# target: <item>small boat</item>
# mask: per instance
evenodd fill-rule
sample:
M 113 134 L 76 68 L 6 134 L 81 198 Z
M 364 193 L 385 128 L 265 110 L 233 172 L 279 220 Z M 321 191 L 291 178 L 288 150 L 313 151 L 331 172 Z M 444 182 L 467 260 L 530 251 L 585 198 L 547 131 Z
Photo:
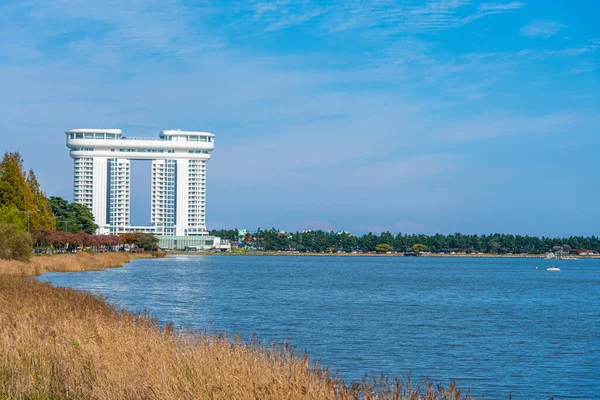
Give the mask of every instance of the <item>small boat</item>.
M 547 267 L 547 271 L 553 272 L 557 272 L 561 269 L 556 266 L 552 266 L 548 268 Z

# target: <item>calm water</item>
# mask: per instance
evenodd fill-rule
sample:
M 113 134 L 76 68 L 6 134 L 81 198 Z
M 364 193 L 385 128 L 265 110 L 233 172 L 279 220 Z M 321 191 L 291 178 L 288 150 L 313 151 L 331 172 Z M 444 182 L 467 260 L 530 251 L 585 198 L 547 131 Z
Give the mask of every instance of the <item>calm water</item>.
M 446 383 L 454 377 L 462 388 L 470 387 L 477 396 L 485 392 L 486 398 L 506 398 L 510 392 L 517 399 L 577 398 L 600 399 L 600 260 L 556 261 L 562 272 L 535 271 L 535 266 L 548 267 L 549 261 L 521 259 L 468 259 L 349 257 L 294 257 L 176 256 L 168 259 L 137 260 L 124 268 L 95 272 L 45 274 L 40 280 L 100 293 L 132 310 L 148 310 L 163 322 L 172 322 L 184 328 L 210 328 L 249 336 L 255 331 L 261 339 L 287 339 L 339 373 L 345 379 L 357 379 L 366 373 L 411 374 L 415 377 L 428 377 L 435 382 Z

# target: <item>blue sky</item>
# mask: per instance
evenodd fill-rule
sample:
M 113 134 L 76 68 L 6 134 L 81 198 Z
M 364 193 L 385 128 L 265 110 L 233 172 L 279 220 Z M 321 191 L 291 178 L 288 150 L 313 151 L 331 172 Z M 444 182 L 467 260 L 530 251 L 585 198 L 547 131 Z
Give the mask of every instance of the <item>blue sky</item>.
M 429 1 L 228 1 L 6 0 L 0 3 L 0 108 L 3 149 L 21 151 L 27 166 L 35 169 L 47 193 L 72 199 L 72 161 L 64 144 L 64 130 L 81 127 L 121 128 L 129 136 L 152 136 L 167 128 L 211 131 L 217 135 L 216 149 L 208 166 L 208 228 L 275 226 L 290 230 L 320 228 L 360 232 L 386 230 L 408 232 L 477 233 L 506 232 L 537 235 L 599 234 L 600 62 L 600 4 L 594 1 L 433 0 Z M 133 221 L 142 223 L 149 219 L 147 164 L 135 165 Z

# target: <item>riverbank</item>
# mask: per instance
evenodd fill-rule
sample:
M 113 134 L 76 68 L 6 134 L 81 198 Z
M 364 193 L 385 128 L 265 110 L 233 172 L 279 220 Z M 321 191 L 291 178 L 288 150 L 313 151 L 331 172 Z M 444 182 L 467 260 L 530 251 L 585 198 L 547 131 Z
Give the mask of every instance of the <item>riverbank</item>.
M 140 256 L 120 253 L 82 254 L 72 255 L 40 256 L 27 263 L 0 260 L 0 397 L 16 399 L 32 398 L 41 399 L 70 398 L 93 399 L 286 399 L 444 399 L 467 398 L 456 388 L 439 389 L 429 386 L 419 390 L 392 380 L 384 383 L 376 391 L 374 382 L 347 384 L 331 376 L 327 371 L 310 362 L 307 356 L 297 354 L 288 346 L 265 346 L 256 342 L 247 342 L 208 332 L 190 332 L 173 330 L 172 326 L 161 327 L 153 317 L 145 314 L 136 314 L 115 308 L 96 295 L 66 288 L 59 288 L 26 277 L 48 272 L 96 270 L 120 266 Z
M 108 268 L 120 267 L 136 258 L 150 258 L 152 255 L 141 253 L 113 252 L 115 253 L 95 253 L 79 252 L 71 254 L 36 255 L 29 261 L 0 260 L 0 275 L 37 276 L 47 272 L 75 272 L 95 270 L 102 270 Z

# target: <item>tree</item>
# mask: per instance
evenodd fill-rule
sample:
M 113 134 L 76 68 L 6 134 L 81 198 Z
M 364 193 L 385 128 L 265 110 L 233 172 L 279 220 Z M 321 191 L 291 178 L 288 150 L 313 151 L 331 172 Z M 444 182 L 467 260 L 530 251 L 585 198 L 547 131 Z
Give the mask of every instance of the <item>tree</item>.
M 6 152 L 0 165 L 0 206 L 14 206 L 21 211 L 30 211 L 35 210 L 34 196 L 31 190 L 27 184 L 25 175 L 23 169 L 21 155 L 17 152 Z
M 0 207 L 0 224 L 10 224 L 14 225 L 23 230 L 27 230 L 27 215 L 23 213 L 14 205 Z
M 158 250 L 158 246 L 159 240 L 157 237 L 150 233 L 137 233 L 137 234 L 139 238 L 139 246 L 145 250 L 146 251 L 156 251 Z
M 134 232 L 136 233 L 122 233 L 118 235 L 118 239 L 114 239 L 116 244 L 121 244 L 121 243 L 139 247 L 147 251 L 157 251 L 158 247 L 159 239 L 154 235 L 150 233 Z
M 232 229 L 230 230 L 226 229 L 223 229 L 219 230 L 212 230 L 208 233 L 212 236 L 221 237 L 219 238 L 226 239 L 232 241 L 238 241 L 239 237 L 239 233 L 238 229 Z
M 379 238 L 379 243 L 377 244 L 387 244 L 391 247 L 389 248 L 393 247 L 394 243 L 394 238 L 393 234 L 388 231 L 384 232 L 382 232 Z
M 428 247 L 423 244 L 419 243 L 417 243 L 412 246 L 412 249 L 415 253 L 419 253 L 423 251 Z
M 30 230 L 51 230 L 56 228 L 56 219 L 52 211 L 52 207 L 47 200 L 41 188 L 33 170 L 29 170 L 26 180 L 28 186 L 32 193 L 36 212 L 30 214 Z
M 383 253 L 387 253 L 391 248 L 392 247 L 388 244 L 382 243 L 384 244 L 378 244 L 376 247 L 376 251 Z
M 60 197 L 53 196 L 48 199 L 52 212 L 56 218 L 57 222 L 57 229 L 68 232 L 75 233 L 81 230 L 89 234 L 93 234 L 97 230 L 98 226 L 94 220 L 93 214 L 87 206 L 76 203 L 68 203 L 68 201 Z
M 0 259 L 19 260 L 27 260 L 31 257 L 33 250 L 33 241 L 31 236 L 16 225 L 9 224 L 5 225 L 0 225 Z
M 122 233 L 118 235 L 121 239 L 122 243 L 130 245 L 139 245 L 140 241 L 138 235 L 134 233 Z

